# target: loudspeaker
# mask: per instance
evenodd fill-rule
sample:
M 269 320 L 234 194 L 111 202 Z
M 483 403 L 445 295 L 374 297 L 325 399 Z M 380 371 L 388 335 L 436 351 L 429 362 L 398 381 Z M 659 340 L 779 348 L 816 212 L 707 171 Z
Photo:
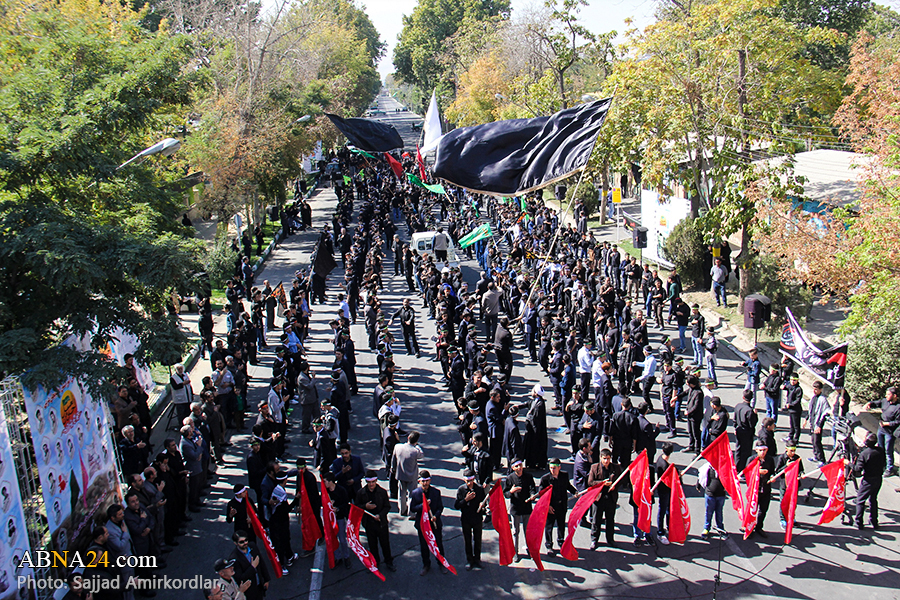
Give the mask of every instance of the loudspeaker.
M 633 239 L 632 244 L 635 249 L 643 249 L 647 248 L 647 237 L 648 229 L 645 227 L 638 226 L 633 228 Z
M 763 327 L 765 323 L 771 321 L 771 301 L 769 298 L 759 294 L 747 295 L 744 301 L 744 327 L 750 329 L 759 329 Z
M 567 186 L 563 185 L 556 185 L 555 188 L 555 196 L 558 201 L 561 201 L 565 199 L 567 192 Z

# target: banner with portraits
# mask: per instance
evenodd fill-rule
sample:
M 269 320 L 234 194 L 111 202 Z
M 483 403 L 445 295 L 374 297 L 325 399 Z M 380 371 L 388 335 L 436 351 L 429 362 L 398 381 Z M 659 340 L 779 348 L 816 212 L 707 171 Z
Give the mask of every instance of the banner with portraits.
M 41 483 L 53 548 L 60 550 L 71 548 L 80 535 L 88 536 L 92 525 L 92 518 L 99 509 L 104 510 L 112 500 L 121 497 L 113 440 L 109 425 L 108 406 L 90 396 L 74 378 L 70 378 L 56 390 L 48 390 L 40 386 L 33 390 L 23 389 L 34 446 L 36 462 Z
M 17 583 L 20 577 L 30 577 L 34 574 L 31 567 L 19 567 L 23 556 L 30 551 L 30 547 L 22 504 L 14 456 L 12 450 L 4 411 L 0 408 L 0 600 L 20 599 Z

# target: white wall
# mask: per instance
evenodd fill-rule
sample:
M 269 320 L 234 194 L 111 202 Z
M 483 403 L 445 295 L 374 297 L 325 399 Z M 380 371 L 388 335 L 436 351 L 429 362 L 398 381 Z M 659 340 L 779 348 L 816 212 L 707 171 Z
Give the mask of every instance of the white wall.
M 671 266 L 671 263 L 660 256 L 660 245 L 668 236 L 676 225 L 690 214 L 690 203 L 687 199 L 673 196 L 664 198 L 660 202 L 660 195 L 656 192 L 645 189 L 641 189 L 641 217 L 642 225 L 648 229 L 647 247 L 643 252 L 643 257 L 647 260 L 658 262 Z

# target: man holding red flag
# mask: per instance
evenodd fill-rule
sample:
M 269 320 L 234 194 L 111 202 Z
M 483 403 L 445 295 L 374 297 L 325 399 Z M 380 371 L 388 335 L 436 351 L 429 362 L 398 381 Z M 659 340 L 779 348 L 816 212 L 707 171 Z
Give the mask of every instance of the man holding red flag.
M 532 476 L 524 470 L 523 460 L 516 459 L 512 465 L 513 472 L 506 479 L 504 486 L 504 493 L 509 499 L 510 514 L 513 518 L 515 555 L 514 562 L 520 562 L 519 550 L 519 530 L 523 527 L 527 530 L 530 517 L 533 510 L 532 502 L 535 491 L 535 484 Z
M 742 523 L 745 541 L 752 534 L 756 527 L 758 521 L 759 511 L 759 492 L 760 464 L 758 459 L 754 458 L 746 468 L 742 471 L 747 487 L 747 493 L 745 501 L 745 508 L 742 518 Z
M 704 528 L 700 537 L 707 540 L 712 528 L 713 516 L 715 516 L 717 528 L 720 535 L 725 534 L 723 511 L 727 494 L 727 490 L 713 465 L 707 461 L 700 469 L 698 475 L 698 485 L 705 490 L 705 513 Z
M 489 501 L 489 506 L 492 525 L 498 535 L 499 553 L 499 562 L 502 567 L 510 564 L 516 556 L 516 547 L 513 541 L 503 488 L 501 481 L 496 480 L 490 492 Z
M 691 528 L 691 517 L 683 490 L 680 476 L 674 464 L 670 464 L 666 470 L 660 478 L 660 486 L 664 485 L 668 487 L 670 491 L 668 539 L 671 543 L 684 544 Z
M 701 456 L 708 461 L 717 474 L 723 488 L 731 498 L 733 508 L 739 514 L 743 515 L 743 499 L 727 433 L 723 433 L 710 444 L 701 452 Z
M 796 452 L 796 446 L 787 446 L 784 453 L 776 459 L 774 469 L 775 473 L 781 473 L 787 469 L 792 463 L 796 462 L 800 463 L 795 477 L 799 480 L 805 471 L 800 457 Z M 788 490 L 789 483 L 786 471 L 784 475 L 780 480 L 779 484 L 782 500 L 782 510 L 780 516 L 780 527 L 785 531 L 788 520 L 787 515 L 784 510 L 784 499 Z
M 768 538 L 768 534 L 764 530 L 764 523 L 771 500 L 772 490 L 771 483 L 771 479 L 775 472 L 774 459 L 768 455 L 768 446 L 764 444 L 757 444 L 756 451 L 760 466 L 759 473 L 759 514 L 756 528 L 753 533 L 764 539 Z
M 821 468 L 822 473 L 826 479 L 828 486 L 829 496 L 817 525 L 827 524 L 844 513 L 845 507 L 845 481 L 846 473 L 844 460 L 837 460 Z
M 605 448 L 600 451 L 599 463 L 592 465 L 588 479 L 588 486 L 602 485 L 604 489 L 597 498 L 595 505 L 594 516 L 591 529 L 591 537 L 592 541 L 590 549 L 595 551 L 599 546 L 599 539 L 601 531 L 605 524 L 606 546 L 613 548 L 617 547 L 614 541 L 615 517 L 618 499 L 618 492 L 614 485 L 622 473 L 622 466 L 612 462 L 612 452 Z
M 632 492 L 629 502 L 633 508 L 634 516 L 633 522 L 634 546 L 639 547 L 652 543 L 652 538 L 649 534 L 651 528 L 652 496 L 650 491 L 649 462 L 646 451 L 644 449 L 629 466 L 629 475 L 632 488 Z
M 425 576 L 431 569 L 431 552 L 422 529 L 422 514 L 425 509 L 425 500 L 427 499 L 429 513 L 427 517 L 430 522 L 430 527 L 440 554 L 444 554 L 442 535 L 442 526 L 441 515 L 444 509 L 440 491 L 436 488 L 431 486 L 431 475 L 426 469 L 419 473 L 419 487 L 411 492 L 410 505 L 410 513 L 415 516 L 415 525 L 418 535 L 423 566 L 419 576 Z M 443 564 L 439 563 L 439 568 L 442 573 L 446 570 Z
M 334 474 L 329 471 L 322 471 L 322 496 L 326 546 L 330 556 L 329 564 L 333 568 L 342 561 L 346 569 L 351 569 L 350 554 L 346 539 L 346 522 L 349 512 L 350 502 L 348 494 L 344 488 L 336 485 Z
M 561 470 L 561 461 L 557 458 L 551 458 L 549 462 L 550 473 L 546 474 L 541 478 L 539 487 L 541 491 L 548 487 L 552 487 L 549 514 L 545 527 L 545 547 L 551 555 L 555 554 L 553 543 L 553 529 L 555 524 L 557 529 L 557 542 L 561 549 L 564 542 L 566 531 L 566 517 L 569 492 L 573 494 L 578 493 L 571 483 L 567 472 Z
M 306 469 L 306 460 L 300 457 L 297 461 L 297 496 L 294 502 L 295 507 L 299 507 L 301 525 L 303 556 L 307 556 L 314 551 L 316 542 L 322 538 L 322 524 L 320 520 L 321 500 L 319 495 L 318 484 L 314 474 Z
M 798 498 L 801 462 L 798 460 L 789 463 L 785 470 L 784 474 L 785 484 L 780 506 L 782 515 L 785 520 L 785 544 L 789 544 L 792 538 L 792 534 Z
M 379 546 L 384 556 L 386 568 L 391 571 L 396 571 L 390 546 L 388 516 L 390 508 L 390 501 L 387 491 L 378 484 L 378 477 L 376 472 L 370 469 L 365 472 L 365 485 L 357 492 L 353 503 L 367 512 L 362 520 L 365 530 L 370 552 L 375 561 L 376 569 L 380 562 Z

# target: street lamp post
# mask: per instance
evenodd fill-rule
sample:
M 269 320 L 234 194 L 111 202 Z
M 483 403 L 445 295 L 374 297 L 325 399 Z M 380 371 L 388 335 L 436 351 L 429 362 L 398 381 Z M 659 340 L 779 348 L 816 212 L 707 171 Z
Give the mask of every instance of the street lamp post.
M 172 155 L 180 148 L 181 142 L 173 138 L 167 138 L 143 150 L 128 160 L 117 167 L 117 171 L 136 161 L 142 161 L 151 155 L 160 154 L 167 157 Z

